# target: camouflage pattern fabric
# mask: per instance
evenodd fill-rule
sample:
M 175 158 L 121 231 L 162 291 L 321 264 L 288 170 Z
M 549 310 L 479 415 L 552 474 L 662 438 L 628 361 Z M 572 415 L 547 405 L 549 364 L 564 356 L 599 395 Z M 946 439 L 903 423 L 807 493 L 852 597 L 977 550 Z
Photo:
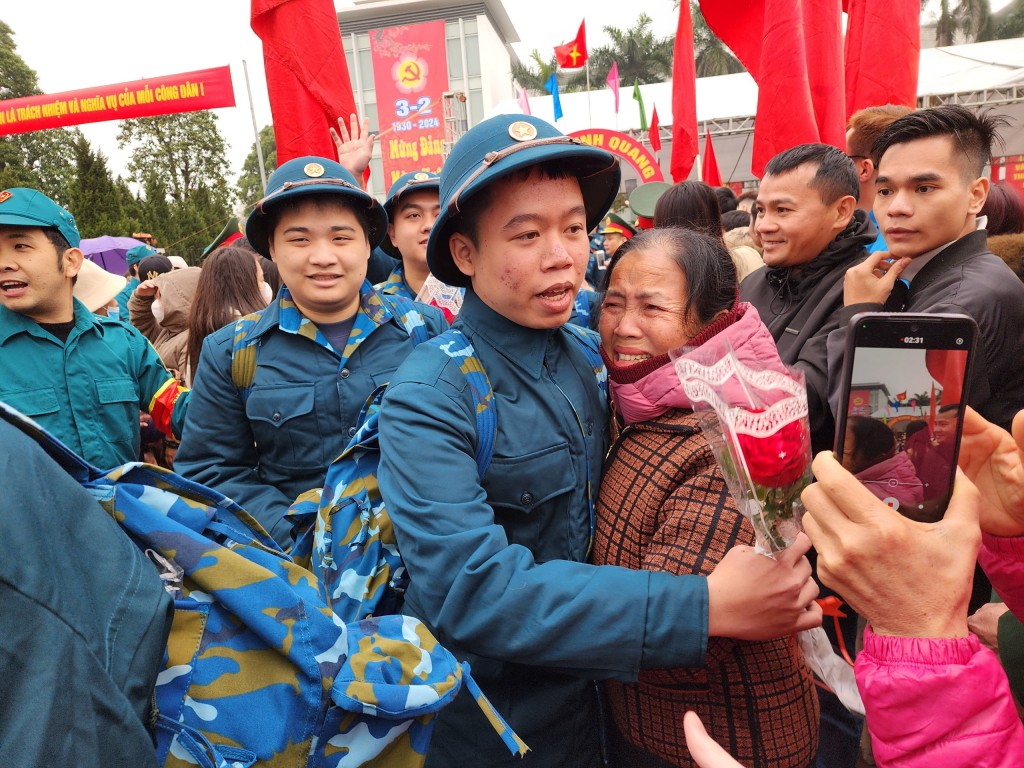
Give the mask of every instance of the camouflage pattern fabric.
M 411 300 L 415 300 L 416 296 L 409 286 L 406 282 L 404 276 L 404 267 L 400 263 L 389 275 L 386 280 L 374 286 L 375 290 L 380 293 L 402 296 Z
M 94 468 L 29 420 L 1 405 L 12 421 L 32 437 L 99 501 L 156 566 L 175 604 L 175 616 L 154 698 L 157 758 L 160 766 L 202 766 L 206 768 L 247 768 L 252 765 L 339 768 L 350 766 L 421 766 L 425 758 L 435 712 L 453 700 L 469 673 L 415 618 L 392 615 L 346 625 L 322 600 L 316 576 L 291 561 L 249 515 L 225 496 L 160 468 L 134 462 L 106 472 Z M 468 686 L 512 752 L 527 751 L 472 683 Z
M 345 621 L 356 621 L 372 615 L 383 615 L 399 612 L 408 578 L 399 553 L 393 526 L 377 482 L 379 451 L 378 429 L 380 405 L 387 385 L 373 392 L 357 419 L 358 429 L 343 452 L 329 467 L 323 488 L 312 490 L 300 496 L 289 510 L 296 542 L 288 553 L 297 563 L 312 570 L 318 577 L 322 597 L 335 613 Z M 460 361 L 460 369 L 466 377 L 474 399 L 478 439 L 476 453 L 478 476 L 482 477 L 490 465 L 497 426 L 491 386 L 468 338 L 455 329 L 428 341 Z

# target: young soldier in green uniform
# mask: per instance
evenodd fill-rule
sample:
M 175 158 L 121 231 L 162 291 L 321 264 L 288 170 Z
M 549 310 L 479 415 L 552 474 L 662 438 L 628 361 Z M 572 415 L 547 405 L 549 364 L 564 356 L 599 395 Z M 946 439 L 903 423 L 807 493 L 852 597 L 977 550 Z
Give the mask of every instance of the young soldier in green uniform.
M 805 538 L 777 561 L 755 554 L 751 548 L 734 548 L 708 578 L 587 564 L 594 521 L 593 510 L 607 438 L 608 407 L 591 354 L 584 350 L 582 330 L 565 328 L 587 264 L 590 231 L 600 222 L 619 188 L 619 167 L 611 154 L 571 139 L 537 118 L 516 115 L 491 118 L 470 130 L 456 145 L 441 174 L 441 213 L 429 238 L 428 265 L 438 280 L 468 288 L 452 332 L 416 348 L 393 376 L 381 410 L 379 481 L 411 579 L 404 610 L 422 619 L 458 658 L 469 660 L 482 689 L 532 750 L 524 759 L 504 754 L 470 697 L 462 696 L 439 715 L 427 766 L 599 766 L 599 723 L 593 678 L 635 679 L 641 668 L 702 664 L 708 635 L 755 639 L 776 637 L 820 624 Z M 477 434 L 476 399 L 482 393 L 479 366 L 489 379 L 498 426 L 493 434 Z M 494 437 L 492 459 L 482 478 L 477 476 L 476 450 Z
M 184 422 L 188 394 L 169 373 L 146 338 L 129 324 L 94 314 L 73 295 L 73 286 L 84 259 L 78 229 L 71 214 L 38 190 L 11 188 L 0 193 L 0 400 L 31 417 L 74 451 L 103 470 L 137 460 L 140 446 L 139 409 L 149 412 L 154 426 L 168 436 L 177 437 Z

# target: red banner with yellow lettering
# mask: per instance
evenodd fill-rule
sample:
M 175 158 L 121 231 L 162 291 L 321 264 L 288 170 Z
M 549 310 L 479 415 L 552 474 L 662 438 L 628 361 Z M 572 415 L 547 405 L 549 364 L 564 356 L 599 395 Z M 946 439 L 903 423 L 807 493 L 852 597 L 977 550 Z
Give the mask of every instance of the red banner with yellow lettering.
M 440 173 L 443 162 L 444 130 L 442 96 L 449 87 L 446 52 L 445 21 L 440 20 L 419 24 L 386 28 L 369 32 L 377 105 L 385 189 L 404 173 L 422 170 Z
M 0 136 L 102 121 L 126 119 L 236 106 L 229 66 L 53 94 L 44 94 L 0 101 Z

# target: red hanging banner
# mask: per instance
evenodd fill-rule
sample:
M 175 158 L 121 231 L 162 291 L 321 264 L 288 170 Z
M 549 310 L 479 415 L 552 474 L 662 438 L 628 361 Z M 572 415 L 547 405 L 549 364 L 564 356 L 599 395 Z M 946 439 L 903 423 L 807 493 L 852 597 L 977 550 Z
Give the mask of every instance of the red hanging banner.
M 44 94 L 0 101 L 0 136 L 102 121 L 126 119 L 236 106 L 229 66 L 53 94 Z
M 385 190 L 400 176 L 409 172 L 423 170 L 439 173 L 443 164 L 444 133 L 442 96 L 449 86 L 446 50 L 445 21 L 440 20 L 419 24 L 369 31 L 374 81 L 376 94 Z

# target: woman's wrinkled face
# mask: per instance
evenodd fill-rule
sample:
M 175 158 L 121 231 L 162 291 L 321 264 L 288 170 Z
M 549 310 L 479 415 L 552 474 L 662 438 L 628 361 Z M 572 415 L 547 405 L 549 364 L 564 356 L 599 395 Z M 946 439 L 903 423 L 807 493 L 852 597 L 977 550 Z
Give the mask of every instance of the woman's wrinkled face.
M 685 311 L 687 284 L 686 277 L 675 261 L 660 248 L 652 247 L 644 249 L 634 249 L 622 258 L 615 267 L 602 305 L 599 328 L 603 347 L 609 358 L 618 365 L 632 365 L 657 356 L 684 345 L 701 330 L 700 323 L 688 317 Z

